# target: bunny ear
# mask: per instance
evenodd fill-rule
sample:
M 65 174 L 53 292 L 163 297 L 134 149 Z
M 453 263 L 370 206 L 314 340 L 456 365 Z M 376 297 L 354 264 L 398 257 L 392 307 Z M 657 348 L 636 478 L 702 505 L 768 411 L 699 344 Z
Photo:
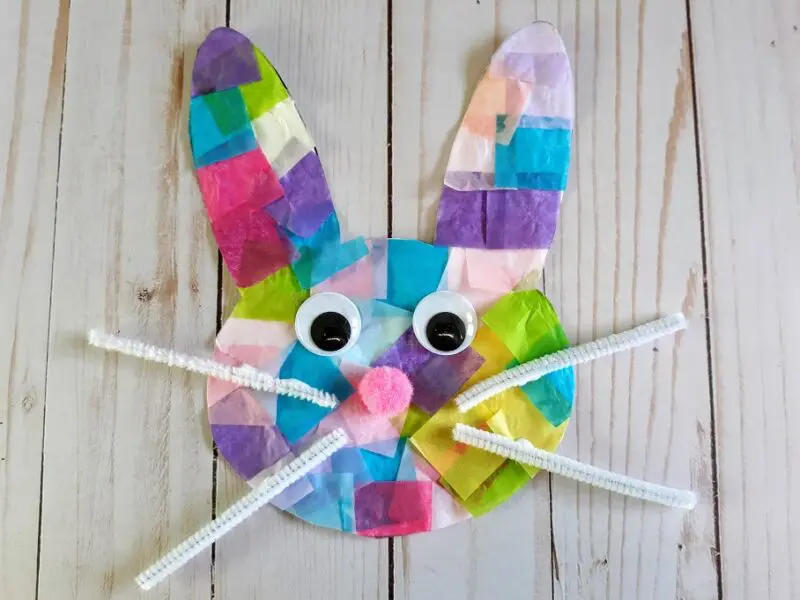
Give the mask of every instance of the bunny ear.
M 194 163 L 212 229 L 227 267 L 239 288 L 251 286 L 298 259 L 305 249 L 339 241 L 339 226 L 323 170 L 312 141 L 290 95 L 276 71 L 263 54 L 243 35 L 229 28 L 220 28 L 211 32 L 198 50 L 193 70 L 189 130 Z
M 453 145 L 438 210 L 435 243 L 439 245 L 489 249 L 548 249 L 552 243 L 569 165 L 574 100 L 571 70 L 562 40 L 551 23 L 537 22 L 519 31 L 506 40 L 492 57 L 488 70 L 476 88 Z

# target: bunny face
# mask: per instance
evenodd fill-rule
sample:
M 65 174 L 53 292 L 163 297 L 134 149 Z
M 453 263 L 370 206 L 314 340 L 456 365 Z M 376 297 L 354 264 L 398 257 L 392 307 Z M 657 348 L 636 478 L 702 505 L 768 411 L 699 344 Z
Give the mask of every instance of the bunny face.
M 254 485 L 281 468 L 321 435 L 343 427 L 351 442 L 272 503 L 312 523 L 369 536 L 400 535 L 435 529 L 493 509 L 531 479 L 537 470 L 453 442 L 451 430 L 458 421 L 530 442 L 552 452 L 559 444 L 572 408 L 574 377 L 570 368 L 498 395 L 462 415 L 451 402 L 457 393 L 510 367 L 569 345 L 551 304 L 534 288 L 554 233 L 568 163 L 572 106 L 571 79 L 562 43 L 550 25 L 536 23 L 510 37 L 497 52 L 473 98 L 454 144 L 441 197 L 434 245 L 415 240 L 343 238 L 315 147 L 286 89 L 270 63 L 244 36 L 228 28 L 213 31 L 198 51 L 193 77 L 190 129 L 194 159 L 211 226 L 227 266 L 242 296 L 216 340 L 215 359 L 233 365 L 248 364 L 281 379 L 293 379 L 336 396 L 336 408 L 324 408 L 305 400 L 248 389 L 214 379 L 208 385 L 209 423 L 220 453 L 240 476 Z

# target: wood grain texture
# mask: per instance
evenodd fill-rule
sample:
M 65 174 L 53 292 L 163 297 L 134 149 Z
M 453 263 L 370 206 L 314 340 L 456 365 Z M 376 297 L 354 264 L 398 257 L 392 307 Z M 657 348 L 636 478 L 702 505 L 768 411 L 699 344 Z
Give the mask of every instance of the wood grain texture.
M 583 486 L 560 478 L 552 477 L 555 598 L 714 598 L 717 594 L 710 415 L 700 221 L 688 33 L 685 6 L 671 1 L 623 1 L 613 4 L 599 0 L 572 5 L 540 1 L 540 15 L 558 24 L 574 62 L 577 105 L 576 133 L 571 178 L 554 247 L 545 274 L 545 286 L 573 343 L 584 342 L 681 309 L 691 322 L 688 331 L 626 354 L 579 367 L 575 412 L 561 452 L 573 458 L 634 477 L 698 491 L 700 504 L 693 512 L 672 511 Z
M 800 52 L 800 5 L 790 0 L 772 0 L 755 4 L 734 0 L 714 3 L 692 2 L 691 9 L 694 37 L 707 246 L 714 389 L 718 444 L 722 588 L 725 598 L 788 598 L 800 595 L 800 475 L 800 443 L 796 434 L 800 419 L 800 323 L 800 280 L 797 276 L 800 222 L 800 71 L 796 63 Z
M 4 89 L 0 96 L 0 252 L 0 280 L 3 292 L 0 301 L 0 408 L 0 598 L 34 598 L 36 589 L 41 461 L 45 392 L 47 339 L 48 335 L 54 216 L 68 6 L 53 0 L 41 0 L 7 7 L 0 28 L 0 76 Z
M 217 285 L 215 259 L 188 150 L 186 127 L 188 83 L 195 48 L 207 31 L 225 19 L 221 3 L 187 1 L 184 5 L 72 0 L 70 10 L 63 131 L 54 264 L 45 433 L 39 598 L 139 598 L 133 578 L 138 571 L 208 520 L 211 512 L 212 459 L 206 423 L 203 378 L 87 348 L 85 332 L 92 327 L 191 351 L 210 347 L 213 336 Z M 210 552 L 206 552 L 146 597 L 207 598 L 210 588 Z
M 661 0 L 479 0 L 367 0 L 326 1 L 230 0 L 231 25 L 249 34 L 277 65 L 316 140 L 344 226 L 351 234 L 384 235 L 391 219 L 394 236 L 430 240 L 447 155 L 464 108 L 494 49 L 506 35 L 539 17 L 559 27 L 575 69 L 578 120 L 570 183 L 544 284 L 573 342 L 588 340 L 682 308 L 692 318 L 689 331 L 635 352 L 579 368 L 575 414 L 561 453 L 595 465 L 700 492 L 701 506 L 687 514 L 643 504 L 542 475 L 510 502 L 479 520 L 434 533 L 394 540 L 392 574 L 389 543 L 329 532 L 266 508 L 216 546 L 200 556 L 146 598 L 374 598 L 422 599 L 537 598 L 789 598 L 800 593 L 799 451 L 793 424 L 800 422 L 798 233 L 800 213 L 800 10 L 795 0 L 692 2 Z M 96 327 L 201 354 L 212 350 L 220 284 L 228 309 L 236 296 L 227 276 L 217 279 L 217 255 L 191 164 L 186 127 L 189 76 L 196 48 L 210 29 L 225 23 L 225 0 L 188 0 L 178 3 L 27 0 L 7 4 L 0 26 L 0 288 L 0 599 L 138 598 L 134 574 L 207 521 L 247 491 L 221 459 L 215 488 L 203 379 L 92 350 L 83 342 L 86 329 Z M 714 466 L 718 467 L 719 533 L 715 530 Z
M 450 148 L 465 108 L 493 53 L 503 38 L 536 18 L 536 6 L 528 1 L 467 3 L 454 0 L 412 0 L 393 4 L 393 169 L 393 235 L 432 241 L 436 210 Z M 548 478 L 538 476 L 533 483 L 504 505 L 484 517 L 440 531 L 397 540 L 395 556 L 395 597 L 409 599 L 518 598 L 550 598 L 552 590 L 550 512 Z
M 274 64 L 295 100 L 318 149 L 344 231 L 354 235 L 385 236 L 387 227 L 387 39 L 388 17 L 385 3 L 373 0 L 315 3 L 233 0 L 231 7 L 231 25 L 247 34 Z M 215 589 L 218 598 L 272 598 L 291 599 L 324 598 L 348 600 L 355 598 L 386 598 L 388 594 L 388 541 L 362 538 L 309 525 L 268 506 L 216 544 Z M 217 510 L 223 510 L 242 496 L 248 488 L 221 458 L 218 462 Z M 237 295 L 226 273 L 225 300 L 227 316 Z

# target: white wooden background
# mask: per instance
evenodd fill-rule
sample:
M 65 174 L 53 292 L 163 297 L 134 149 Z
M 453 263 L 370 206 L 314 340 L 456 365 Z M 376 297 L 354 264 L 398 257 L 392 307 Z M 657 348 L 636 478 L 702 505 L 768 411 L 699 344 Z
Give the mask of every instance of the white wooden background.
M 571 180 L 544 284 L 574 342 L 583 341 L 680 308 L 691 317 L 691 328 L 675 339 L 579 369 L 576 411 L 562 453 L 625 473 L 698 490 L 701 505 L 688 515 L 653 507 L 543 475 L 515 499 L 484 518 L 436 533 L 391 541 L 364 540 L 307 526 L 267 508 L 146 597 L 153 598 L 283 599 L 684 598 L 788 598 L 800 596 L 800 281 L 800 5 L 794 0 L 394 0 L 188 0 L 169 2 L 122 0 L 8 0 L 0 22 L 0 580 L 2 600 L 137 598 L 133 574 L 244 493 L 244 486 L 213 453 L 207 429 L 203 379 L 89 350 L 83 332 L 94 326 L 193 351 L 211 351 L 216 326 L 234 297 L 220 270 L 187 149 L 186 114 L 193 57 L 206 32 L 227 22 L 251 36 L 280 69 L 318 143 L 339 210 L 350 232 L 431 238 L 434 209 L 456 123 L 494 48 L 503 37 L 538 17 L 560 28 L 575 69 L 578 118 Z

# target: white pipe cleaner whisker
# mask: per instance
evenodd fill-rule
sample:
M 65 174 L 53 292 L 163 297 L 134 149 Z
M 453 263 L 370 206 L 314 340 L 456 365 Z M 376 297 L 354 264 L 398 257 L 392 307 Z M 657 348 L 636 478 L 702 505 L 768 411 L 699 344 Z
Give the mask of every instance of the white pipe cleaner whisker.
M 329 458 L 348 443 L 348 437 L 342 429 L 336 429 L 316 442 L 274 475 L 266 479 L 249 493 L 230 507 L 214 520 L 209 523 L 139 574 L 136 578 L 136 583 L 144 590 L 148 590 L 168 577 L 213 543 L 229 532 L 282 492 Z
M 528 440 L 515 440 L 460 423 L 454 426 L 452 434 L 455 441 L 525 464 L 596 487 L 642 500 L 667 506 L 691 510 L 697 505 L 697 496 L 693 491 L 676 489 L 636 479 L 599 468 L 537 448 Z
M 687 328 L 687 323 L 683 314 L 678 313 L 638 326 L 630 330 L 577 346 L 564 349 L 509 369 L 485 380 L 471 387 L 455 398 L 455 402 L 461 412 L 466 412 L 482 402 L 512 387 L 519 387 L 560 369 L 585 363 L 610 355 L 637 347 Z
M 167 349 L 91 329 L 88 334 L 88 340 L 90 345 L 107 350 L 157 363 L 179 368 L 257 390 L 285 395 L 311 402 L 325 408 L 335 408 L 339 403 L 334 395 L 312 387 L 301 381 L 293 379 L 278 379 L 249 365 L 231 366 L 210 359 L 187 355 L 171 349 Z

